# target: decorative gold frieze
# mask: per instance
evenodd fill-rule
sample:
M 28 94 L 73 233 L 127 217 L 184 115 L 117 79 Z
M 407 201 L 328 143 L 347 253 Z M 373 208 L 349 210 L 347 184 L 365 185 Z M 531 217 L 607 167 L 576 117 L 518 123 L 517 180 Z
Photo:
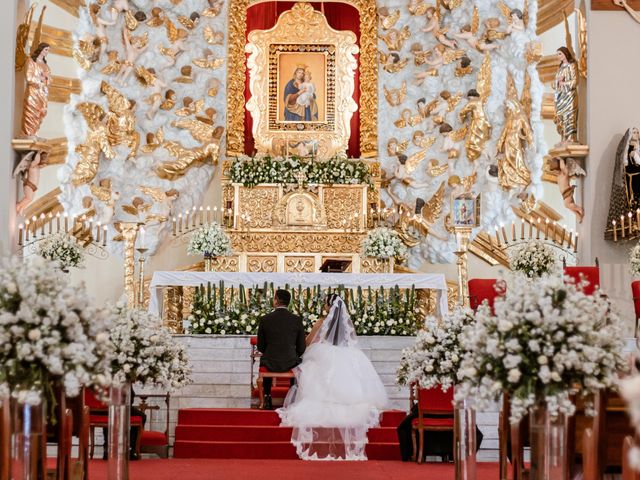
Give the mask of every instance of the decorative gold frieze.
M 60 137 L 58 138 L 50 139 L 46 140 L 46 144 L 50 147 L 49 153 L 47 157 L 46 164 L 49 165 L 57 164 L 61 164 L 65 162 L 68 151 L 68 145 L 66 137 Z
M 360 269 L 361 273 L 394 273 L 394 259 L 384 260 L 371 257 L 362 257 L 361 260 Z
M 247 9 L 249 5 L 248 0 L 231 0 L 229 5 L 228 22 L 227 91 L 227 151 L 229 155 L 238 155 L 244 153 L 244 134 L 245 100 L 244 93 L 245 87 L 246 58 L 244 49 L 246 42 L 246 27 Z
M 277 256 L 259 256 L 247 256 L 247 272 L 264 272 L 271 273 L 277 271 Z
M 238 209 L 240 215 L 245 214 L 249 215 L 249 228 L 271 228 L 273 225 L 272 215 L 278 202 L 280 188 L 277 186 L 265 186 L 261 185 L 253 188 L 249 188 L 239 187 L 239 202 Z
M 59 76 L 53 76 L 49 88 L 49 101 L 57 103 L 69 103 L 71 93 L 72 94 L 79 94 L 81 91 L 81 83 L 79 79 L 77 79 Z
M 310 232 L 254 232 L 248 233 L 231 231 L 230 235 L 232 242 L 232 248 L 237 252 L 273 252 L 320 253 L 328 252 L 335 253 L 352 253 L 359 252 L 364 234 L 360 233 L 338 233 L 328 232 L 324 233 Z
M 329 188 L 324 190 L 324 201 L 327 217 L 328 228 L 332 228 L 336 229 L 343 228 L 354 228 L 361 229 L 363 218 L 361 214 L 356 218 L 352 218 L 355 212 L 361 212 L 363 188 L 359 187 L 351 188 Z M 350 223 L 345 224 L 345 220 Z M 350 217 L 353 220 L 349 221 Z
M 41 41 L 49 44 L 51 53 L 68 57 L 72 57 L 73 43 L 72 32 L 48 25 L 42 25 Z M 32 38 L 35 31 L 31 35 Z
M 544 83 L 548 83 L 553 81 L 557 72 L 559 65 L 559 61 L 556 54 L 552 54 L 543 57 L 539 62 L 536 67 L 539 75 L 540 81 Z
M 294 256 L 292 257 L 285 257 L 285 272 L 308 273 L 315 272 L 315 257 L 311 256 Z
M 23 213 L 24 218 L 29 219 L 34 217 L 39 218 L 43 215 L 47 218 L 50 214 L 55 216 L 58 213 L 62 213 L 64 210 L 58 199 L 58 196 L 61 192 L 60 188 L 56 186 L 56 188 L 38 198 L 26 207 Z
M 81 6 L 85 6 L 84 0 L 50 0 L 53 4 L 58 6 L 70 14 L 76 17 L 79 17 L 79 9 Z
M 569 15 L 575 9 L 575 0 L 539 0 L 538 5 L 536 31 L 539 36 L 562 22 L 564 18 L 563 14 Z

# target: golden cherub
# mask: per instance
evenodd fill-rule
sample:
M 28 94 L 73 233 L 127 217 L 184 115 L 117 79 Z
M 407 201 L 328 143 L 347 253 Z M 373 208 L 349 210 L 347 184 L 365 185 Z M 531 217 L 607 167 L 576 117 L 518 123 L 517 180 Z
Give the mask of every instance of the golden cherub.
M 104 153 L 105 157 L 109 159 L 115 158 L 116 154 L 112 148 L 108 138 L 108 132 L 107 127 L 104 122 L 106 115 L 104 111 L 99 105 L 92 103 L 81 103 L 76 106 L 76 110 L 81 113 L 87 125 L 87 131 L 84 142 L 75 147 L 75 152 L 79 155 L 80 159 L 76 165 L 71 177 L 71 182 L 74 186 L 78 186 L 89 183 L 94 179 L 97 173 L 100 161 L 101 153 Z
M 188 17 L 184 16 L 180 16 L 179 15 L 178 20 L 185 28 L 189 30 L 193 30 L 197 25 L 198 24 L 200 19 L 200 15 L 196 12 L 192 12 L 190 16 Z
M 392 88 L 390 89 L 383 85 L 383 89 L 386 101 L 388 102 L 390 106 L 398 106 L 403 103 L 407 93 L 407 86 L 404 80 L 400 88 Z
M 470 46 L 482 53 L 499 48 L 499 44 L 494 44 L 489 38 L 481 37 L 478 34 L 479 19 L 477 5 L 473 12 L 472 23 L 464 25 L 460 30 L 461 31 L 453 36 L 465 40 Z
M 201 68 L 206 69 L 216 69 L 220 67 L 224 64 L 225 58 L 223 57 L 216 57 L 209 49 L 205 49 L 203 58 L 197 58 L 192 61 L 193 64 Z
M 161 147 L 164 142 L 165 138 L 163 128 L 161 127 L 156 134 L 150 133 L 152 132 L 147 133 L 146 140 L 146 145 L 141 146 L 140 150 L 144 153 L 150 153 L 154 151 L 158 148 Z
M 195 101 L 190 97 L 183 97 L 183 107 L 175 111 L 175 115 L 181 117 L 186 117 L 197 114 L 201 111 L 205 104 L 205 100 L 202 99 Z
M 408 26 L 404 26 L 401 30 L 394 28 L 390 29 L 387 33 L 383 35 L 379 35 L 379 38 L 384 41 L 390 51 L 398 51 L 402 50 L 405 40 L 411 37 L 411 33 Z
M 104 225 L 109 224 L 113 218 L 116 203 L 120 198 L 120 193 L 116 191 L 112 192 L 111 179 L 102 179 L 99 185 L 90 184 L 90 190 L 93 196 L 104 204 L 102 208 L 99 216 L 95 219 Z
M 101 85 L 101 92 L 107 96 L 109 107 L 109 111 L 106 116 L 106 120 L 109 143 L 113 146 L 124 144 L 131 149 L 128 158 L 133 158 L 136 154 L 140 139 L 139 134 L 136 129 L 135 101 L 129 100 L 116 89 L 107 83 L 103 81 Z
M 206 17 L 216 17 L 221 12 L 224 5 L 224 0 L 208 0 L 209 7 L 203 11 L 202 15 Z
M 400 17 L 400 9 L 391 10 L 389 7 L 379 7 L 378 10 L 378 14 L 380 21 L 383 30 L 388 30 L 394 27 Z
M 477 160 L 484 151 L 486 142 L 491 139 L 492 127 L 487 118 L 484 107 L 491 93 L 491 60 L 488 52 L 485 57 L 478 76 L 476 88 L 468 91 L 467 96 L 468 101 L 464 108 L 459 112 L 459 116 L 460 122 L 465 123 L 469 118 L 469 128 L 465 146 L 468 160 L 473 161 Z
M 422 0 L 410 0 L 409 2 L 408 9 L 411 15 L 418 16 L 425 15 L 427 10 L 430 6 Z
M 73 48 L 72 53 L 72 57 L 78 64 L 82 68 L 87 71 L 90 70 L 94 63 L 98 62 L 100 58 L 100 54 L 102 47 L 102 43 L 98 37 L 88 36 L 83 39 L 79 39 L 76 47 Z
M 108 60 L 107 64 L 101 69 L 101 73 L 108 75 L 112 75 L 118 73 L 122 67 L 122 60 L 119 59 L 118 52 L 114 50 L 107 52 Z
M 162 26 L 165 22 L 166 15 L 163 10 L 159 7 L 153 7 L 151 11 L 151 18 L 145 24 L 150 27 L 155 28 Z
M 380 63 L 383 69 L 390 73 L 396 73 L 403 69 L 408 63 L 408 59 L 401 60 L 399 54 L 394 52 L 387 54 L 380 52 Z
M 133 216 L 138 217 L 142 214 L 147 212 L 151 209 L 152 205 L 151 203 L 145 203 L 141 197 L 134 197 L 131 204 L 125 204 L 121 205 L 121 209 L 126 213 Z
M 210 45 L 222 45 L 224 42 L 224 33 L 220 31 L 214 31 L 211 26 L 207 25 L 204 29 L 204 37 L 206 42 Z
M 438 76 L 438 70 L 442 65 L 449 64 L 463 57 L 465 53 L 464 50 L 456 50 L 448 49 L 442 44 L 437 44 L 432 51 L 432 59 L 425 60 L 426 64 L 433 67 L 426 71 L 419 72 L 414 75 L 415 80 L 414 84 L 421 85 L 428 76 Z
M 394 136 L 388 140 L 387 145 L 387 154 L 390 156 L 395 156 L 404 153 L 408 146 L 409 142 L 408 140 L 403 140 L 405 141 L 399 142 Z

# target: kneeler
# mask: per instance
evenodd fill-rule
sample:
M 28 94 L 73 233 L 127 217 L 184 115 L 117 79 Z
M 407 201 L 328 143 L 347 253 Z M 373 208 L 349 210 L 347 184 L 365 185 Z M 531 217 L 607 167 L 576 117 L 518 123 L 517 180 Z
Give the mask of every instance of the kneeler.
M 271 390 L 272 399 L 274 396 L 274 389 L 278 388 L 286 391 L 287 393 L 295 378 L 295 376 L 292 370 L 285 372 L 271 372 L 265 367 L 259 367 L 259 374 L 257 382 L 258 395 L 260 400 L 259 408 L 262 409 L 264 406 L 264 393 L 263 382 L 265 378 L 270 378 L 273 382 Z M 284 380 L 287 384 L 286 387 L 277 383 Z M 279 395 L 280 396 L 285 397 L 286 393 Z

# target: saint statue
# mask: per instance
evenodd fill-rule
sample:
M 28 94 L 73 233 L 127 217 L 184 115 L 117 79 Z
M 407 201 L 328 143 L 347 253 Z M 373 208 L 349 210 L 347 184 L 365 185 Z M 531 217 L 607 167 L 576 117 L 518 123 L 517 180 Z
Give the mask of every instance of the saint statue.
M 295 70 L 292 78 L 286 85 L 284 91 L 284 117 L 285 121 L 318 121 L 318 107 L 316 101 L 315 85 L 312 82 L 311 72 L 306 65 L 298 65 Z
M 526 188 L 531 182 L 531 175 L 526 162 L 526 148 L 533 143 L 533 133 L 528 118 L 519 102 L 516 98 L 508 98 L 505 103 L 505 120 L 503 130 L 497 144 L 498 160 L 498 179 L 501 186 L 506 190 L 517 187 Z
M 22 135 L 33 138 L 36 137 L 42 123 L 47 114 L 49 86 L 51 81 L 51 71 L 46 61 L 46 57 L 51 47 L 46 43 L 40 43 L 27 60 L 26 65 L 26 80 L 27 84 L 23 102 L 23 112 L 21 130 Z
M 468 102 L 459 113 L 459 117 L 462 123 L 470 116 L 470 124 L 468 134 L 465 145 L 467 157 L 470 161 L 474 161 L 478 159 L 484 150 L 484 146 L 491 137 L 492 127 L 486 117 L 480 95 L 476 89 L 471 89 L 467 94 Z
M 19 175 L 22 179 L 23 189 L 23 198 L 19 200 L 16 206 L 16 212 L 21 215 L 24 210 L 34 199 L 38 186 L 40 174 L 40 169 L 46 164 L 47 152 L 40 150 L 32 150 L 25 155 L 15 169 L 13 175 L 14 178 Z
M 561 145 L 577 142 L 578 100 L 577 85 L 578 75 L 576 61 L 567 47 L 560 47 L 557 51 L 557 55 L 560 61 L 560 65 L 556 74 L 554 84 L 555 96 L 554 94 L 555 106 L 555 121 L 558 133 L 561 137 Z

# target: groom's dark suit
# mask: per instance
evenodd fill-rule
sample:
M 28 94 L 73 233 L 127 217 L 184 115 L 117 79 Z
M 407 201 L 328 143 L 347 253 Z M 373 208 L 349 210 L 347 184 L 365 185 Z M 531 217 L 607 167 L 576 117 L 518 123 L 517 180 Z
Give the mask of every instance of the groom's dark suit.
M 272 312 L 264 316 L 260 321 L 258 329 L 258 339 L 257 348 L 262 354 L 260 365 L 273 372 L 286 372 L 299 364 L 306 347 L 304 329 L 300 317 L 291 313 L 286 307 L 278 307 Z M 265 378 L 263 385 L 265 395 L 270 395 L 271 390 L 272 378 Z

